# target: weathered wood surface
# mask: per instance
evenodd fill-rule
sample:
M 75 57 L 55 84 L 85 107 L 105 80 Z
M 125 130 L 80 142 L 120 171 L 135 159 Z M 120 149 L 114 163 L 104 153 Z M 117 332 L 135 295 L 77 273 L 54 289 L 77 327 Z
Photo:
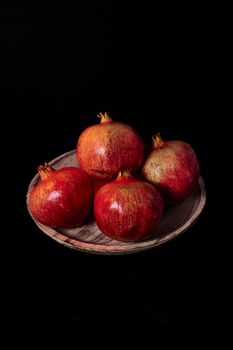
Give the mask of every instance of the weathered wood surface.
M 127 243 L 114 240 L 102 234 L 98 228 L 93 218 L 89 218 L 87 223 L 83 226 L 72 229 L 61 229 L 55 230 L 36 221 L 28 209 L 29 212 L 32 218 L 40 229 L 49 236 L 58 242 L 70 248 L 93 253 L 106 254 L 124 254 L 137 252 L 158 246 L 178 236 L 187 230 L 199 217 L 205 205 L 206 197 L 205 185 L 202 177 L 200 177 L 195 192 L 188 198 L 180 204 L 166 209 L 164 213 L 158 229 L 155 233 L 145 240 Z M 76 149 L 60 156 L 49 163 L 56 169 L 69 166 L 79 167 L 76 157 Z M 29 194 L 39 179 L 39 175 L 36 175 L 29 184 L 26 201 L 28 206 L 28 198 Z

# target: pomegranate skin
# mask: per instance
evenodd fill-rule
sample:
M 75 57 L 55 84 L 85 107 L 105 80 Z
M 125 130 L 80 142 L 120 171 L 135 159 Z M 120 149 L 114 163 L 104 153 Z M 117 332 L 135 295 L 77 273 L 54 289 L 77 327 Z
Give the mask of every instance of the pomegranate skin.
M 92 178 L 91 178 L 92 180 L 94 192 L 94 196 L 95 196 L 98 190 L 105 185 L 111 182 L 111 180 L 100 180 Z
M 196 187 L 199 175 L 199 162 L 195 153 L 191 145 L 182 141 L 163 141 L 158 134 L 153 140 L 152 150 L 151 151 L 144 162 L 142 169 L 142 177 L 147 181 L 156 186 L 162 195 L 166 203 L 171 204 L 176 204 L 182 201 L 192 193 Z
M 82 224 L 86 218 L 92 205 L 93 191 L 91 182 L 87 174 L 80 168 L 69 167 L 58 170 L 52 170 L 49 166 L 42 175 L 41 180 L 34 188 L 30 194 L 28 203 L 30 211 L 37 221 L 53 228 L 69 228 L 78 226 Z
M 144 145 L 138 133 L 130 126 L 124 123 L 114 121 L 106 114 L 100 114 L 101 121 L 99 124 L 93 125 L 84 130 L 78 139 L 77 148 L 77 158 L 80 165 L 88 174 L 95 178 L 102 180 L 112 179 L 117 176 L 121 169 L 129 169 L 133 172 L 140 168 L 142 164 L 144 156 Z
M 94 213 L 97 225 L 102 233 L 114 239 L 124 241 L 129 241 L 138 240 L 156 231 L 163 211 L 163 199 L 157 190 L 150 184 L 140 180 L 137 180 L 130 176 L 127 177 L 123 175 L 119 177 L 114 181 L 106 185 L 99 189 L 95 196 L 94 205 Z

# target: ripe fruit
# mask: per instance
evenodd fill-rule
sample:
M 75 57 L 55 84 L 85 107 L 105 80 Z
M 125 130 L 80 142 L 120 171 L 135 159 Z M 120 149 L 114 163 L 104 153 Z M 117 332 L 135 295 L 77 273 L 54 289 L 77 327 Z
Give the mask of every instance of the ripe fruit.
M 129 169 L 133 172 L 141 167 L 144 155 L 144 145 L 138 133 L 130 126 L 124 123 L 113 121 L 106 113 L 98 115 L 101 119 L 100 124 L 94 125 L 89 127 L 83 131 L 78 140 L 77 147 L 77 158 L 80 165 L 89 175 L 102 180 L 112 179 L 117 176 L 121 169 Z
M 37 221 L 45 225 L 55 228 L 68 228 L 78 226 L 82 224 L 86 218 L 90 210 L 92 203 L 93 192 L 91 182 L 87 174 L 80 168 L 69 167 L 55 170 L 46 163 L 44 166 L 39 166 L 38 169 L 41 180 L 33 189 L 29 196 L 28 206 L 30 211 Z
M 129 172 L 125 171 L 120 172 L 116 180 L 106 185 L 99 189 L 95 196 L 94 205 L 94 213 L 97 225 L 103 234 L 115 239 L 125 241 L 137 240 L 155 232 L 162 214 L 163 206 L 163 201 L 161 196 L 157 190 L 150 184 L 132 177 Z
M 199 174 L 199 163 L 196 154 L 190 145 L 181 141 L 163 141 L 159 134 L 152 138 L 153 142 L 151 150 L 146 158 L 142 168 L 142 177 L 146 180 L 155 185 L 162 195 L 165 201 L 170 204 L 175 204 L 180 202 L 190 195 L 194 190 L 198 180 Z
M 95 195 L 99 189 L 110 182 L 112 181 L 110 180 L 99 180 L 92 177 L 90 177 L 91 180 L 93 185 L 94 193 L 94 197 Z

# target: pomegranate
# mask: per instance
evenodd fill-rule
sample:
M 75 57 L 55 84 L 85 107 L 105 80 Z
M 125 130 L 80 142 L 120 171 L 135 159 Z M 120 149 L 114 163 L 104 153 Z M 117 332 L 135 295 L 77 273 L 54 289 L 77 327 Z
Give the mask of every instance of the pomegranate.
M 139 135 L 133 128 L 126 124 L 121 122 L 115 122 L 109 117 L 107 113 L 101 114 L 97 117 L 101 118 L 100 124 L 93 125 L 84 130 L 78 139 L 77 148 L 77 158 L 80 165 L 89 175 L 102 180 L 112 179 L 117 176 L 121 169 L 129 169 L 133 171 L 137 170 L 142 164 L 144 153 L 144 145 Z
M 87 174 L 80 168 L 69 167 L 55 170 L 48 164 L 46 162 L 44 166 L 39 166 L 38 169 L 41 181 L 35 186 L 29 196 L 28 205 L 30 211 L 37 221 L 45 225 L 55 228 L 69 228 L 81 225 L 86 218 L 91 208 L 93 195 L 92 184 Z
M 93 185 L 94 193 L 94 197 L 95 195 L 99 189 L 110 182 L 112 181 L 110 180 L 100 180 L 93 178 L 90 177 L 92 181 Z
M 155 187 L 150 184 L 135 178 L 127 171 L 119 172 L 117 179 L 99 189 L 95 196 L 94 205 L 94 213 L 97 225 L 103 234 L 118 240 L 127 241 L 137 240 L 155 232 L 162 214 L 163 206 L 163 199 Z
M 142 168 L 142 177 L 149 182 L 155 185 L 162 195 L 165 201 L 170 204 L 175 204 L 181 202 L 191 194 L 196 187 L 199 175 L 199 163 L 195 152 L 189 144 L 181 141 L 163 141 L 160 135 L 158 134 L 152 137 L 153 142 L 151 150 L 146 158 Z

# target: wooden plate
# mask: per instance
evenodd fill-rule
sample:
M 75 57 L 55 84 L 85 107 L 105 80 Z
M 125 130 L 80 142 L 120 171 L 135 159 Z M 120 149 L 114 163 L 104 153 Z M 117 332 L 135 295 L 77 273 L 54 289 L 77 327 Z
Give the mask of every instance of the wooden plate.
M 178 236 L 188 229 L 198 218 L 204 207 L 206 200 L 206 193 L 203 179 L 200 177 L 198 182 L 198 186 L 192 195 L 180 204 L 166 209 L 164 213 L 158 229 L 155 234 L 146 239 L 136 242 L 127 243 L 114 240 L 102 234 L 95 223 L 94 219 L 89 219 L 88 223 L 80 227 L 72 229 L 60 229 L 56 230 L 42 224 L 35 220 L 28 208 L 29 213 L 36 224 L 43 232 L 58 242 L 70 248 L 71 248 L 92 253 L 107 254 L 122 254 L 138 252 L 158 246 Z M 76 149 L 60 156 L 49 163 L 56 169 L 71 166 L 77 167 L 79 166 L 76 159 Z M 28 206 L 28 197 L 31 191 L 40 178 L 37 174 L 29 184 L 27 195 L 27 208 Z

